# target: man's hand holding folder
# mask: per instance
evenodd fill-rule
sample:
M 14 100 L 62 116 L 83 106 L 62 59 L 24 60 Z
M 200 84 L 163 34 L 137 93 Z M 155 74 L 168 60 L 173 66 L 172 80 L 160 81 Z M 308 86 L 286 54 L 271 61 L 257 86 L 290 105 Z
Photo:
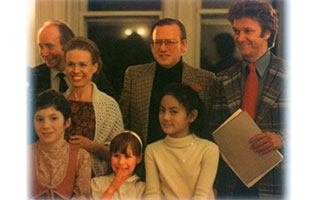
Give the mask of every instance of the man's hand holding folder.
M 262 132 L 247 112 L 240 109 L 233 114 L 218 128 L 212 133 L 214 140 L 218 145 L 223 159 L 244 184 L 249 188 L 253 186 L 256 183 L 265 175 L 275 167 L 283 160 L 283 156 L 278 150 L 282 145 L 282 141 L 280 136 L 273 132 Z
M 273 132 L 265 132 L 256 135 L 249 140 L 249 143 L 253 144 L 251 146 L 251 148 L 252 150 L 263 155 L 269 152 L 274 150 L 279 149 L 282 147 L 282 142 L 281 137 L 277 134 Z

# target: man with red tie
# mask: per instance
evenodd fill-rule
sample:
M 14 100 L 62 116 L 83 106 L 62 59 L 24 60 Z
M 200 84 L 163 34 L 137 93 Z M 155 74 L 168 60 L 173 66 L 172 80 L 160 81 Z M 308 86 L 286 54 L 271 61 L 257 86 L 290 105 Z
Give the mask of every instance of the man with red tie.
M 230 9 L 227 16 L 232 25 L 236 45 L 242 56 L 242 61 L 232 67 L 217 74 L 215 89 L 215 95 L 213 107 L 213 125 L 215 129 L 233 113 L 240 108 L 247 111 L 263 132 L 255 136 L 248 141 L 251 145 L 252 150 L 262 155 L 278 149 L 283 153 L 283 147 L 285 143 L 284 120 L 286 102 L 285 89 L 286 70 L 282 59 L 272 54 L 269 50 L 273 47 L 278 31 L 278 16 L 276 12 L 269 3 L 258 1 L 244 1 L 233 4 Z M 284 194 L 283 182 L 284 178 L 283 169 L 285 161 L 280 164 L 267 174 L 257 183 L 253 187 L 248 188 L 242 183 L 225 163 L 221 160 L 215 185 L 219 197 L 263 198 L 283 198 Z

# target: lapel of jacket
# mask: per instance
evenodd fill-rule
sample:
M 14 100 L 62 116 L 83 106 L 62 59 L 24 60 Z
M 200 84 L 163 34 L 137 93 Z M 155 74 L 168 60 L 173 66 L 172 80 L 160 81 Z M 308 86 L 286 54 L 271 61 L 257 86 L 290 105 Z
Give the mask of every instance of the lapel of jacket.
M 195 86 L 199 85 L 197 81 L 197 76 L 194 72 L 194 71 L 191 66 L 184 62 L 181 64 L 183 64 L 182 77 L 182 82 L 183 84 L 187 84 L 191 86 Z
M 50 78 L 51 72 L 50 70 L 47 66 L 46 69 L 47 69 L 45 73 L 47 74 L 45 76 L 49 79 L 46 79 L 50 81 L 44 81 L 44 85 L 46 85 L 44 87 L 48 89 L 51 88 L 51 76 Z
M 36 86 L 42 88 L 40 89 L 41 91 L 46 90 L 51 88 L 51 78 L 50 76 L 51 72 L 49 67 L 44 63 L 39 67 L 39 71 L 38 74 L 39 72 L 37 79 L 38 77 L 37 83 L 40 85 Z
M 278 98 L 279 97 L 282 86 L 282 82 L 283 74 L 280 69 L 281 67 L 281 63 L 275 60 L 273 55 L 272 54 L 270 65 L 269 63 L 269 68 L 267 72 L 267 76 L 265 85 L 263 89 L 261 100 L 256 115 L 256 122 L 258 122 L 262 120 L 270 108 L 275 102 Z
M 237 110 L 240 108 L 241 96 L 241 64 L 238 64 L 226 71 L 223 75 L 223 81 L 222 79 L 224 89 L 225 91 L 227 105 L 231 114 L 232 114 Z
M 141 120 L 147 120 L 148 122 L 149 108 L 149 107 L 151 95 L 153 84 L 156 67 L 156 65 L 154 61 L 153 63 L 151 63 L 141 70 L 141 72 L 137 82 L 139 82 L 137 90 L 139 100 L 140 98 L 141 100 L 142 101 L 137 101 L 141 104 L 139 106 L 141 109 L 141 116 L 144 118 Z

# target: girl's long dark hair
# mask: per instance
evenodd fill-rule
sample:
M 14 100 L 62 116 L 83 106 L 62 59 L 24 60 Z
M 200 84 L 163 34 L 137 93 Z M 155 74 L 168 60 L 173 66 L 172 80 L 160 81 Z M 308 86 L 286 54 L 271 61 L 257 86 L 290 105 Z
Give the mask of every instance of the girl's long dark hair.
M 200 136 L 198 137 L 207 138 L 203 136 L 205 135 L 204 131 L 207 126 L 206 113 L 206 109 L 204 104 L 200 98 L 198 93 L 194 90 L 188 85 L 179 83 L 173 83 L 168 85 L 167 85 L 162 92 L 160 96 L 160 101 L 166 95 L 170 95 L 177 99 L 180 103 L 180 104 L 184 106 L 187 112 L 187 114 L 190 114 L 193 110 L 197 110 L 198 111 L 198 115 L 196 119 L 191 123 L 189 128 L 190 132 Z

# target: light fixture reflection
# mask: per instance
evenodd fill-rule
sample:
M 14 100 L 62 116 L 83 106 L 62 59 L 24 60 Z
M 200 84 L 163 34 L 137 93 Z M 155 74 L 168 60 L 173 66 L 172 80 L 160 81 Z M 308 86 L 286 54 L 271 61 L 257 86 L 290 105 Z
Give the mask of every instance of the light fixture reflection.
M 137 33 L 141 36 L 143 36 L 145 34 L 145 30 L 143 28 L 139 28 L 137 31 Z
M 132 34 L 132 30 L 130 29 L 126 29 L 125 31 L 125 35 L 130 36 Z

